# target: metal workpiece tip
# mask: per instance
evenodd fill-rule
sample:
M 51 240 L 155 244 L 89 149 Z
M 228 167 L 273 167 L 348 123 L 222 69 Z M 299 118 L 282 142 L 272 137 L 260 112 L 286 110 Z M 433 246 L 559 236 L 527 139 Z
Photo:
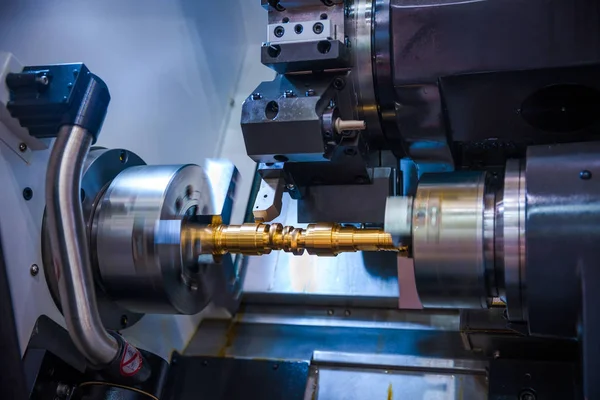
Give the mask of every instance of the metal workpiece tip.
M 342 132 L 349 131 L 359 131 L 366 130 L 367 126 L 365 121 L 359 120 L 343 120 L 340 118 L 335 119 L 335 128 L 337 132 L 341 134 Z
M 312 255 L 327 256 L 335 256 L 344 252 L 371 251 L 390 251 L 402 253 L 404 249 L 395 245 L 391 235 L 380 229 L 359 229 L 352 226 L 342 226 L 338 224 L 326 223 L 309 224 L 306 229 L 276 224 L 251 223 L 242 225 L 207 225 L 201 226 L 187 223 L 183 225 L 182 238 L 183 243 L 198 243 L 190 247 L 203 254 L 209 254 L 218 255 L 228 253 L 251 255 L 263 255 L 275 250 L 280 250 L 301 256 L 305 251 Z

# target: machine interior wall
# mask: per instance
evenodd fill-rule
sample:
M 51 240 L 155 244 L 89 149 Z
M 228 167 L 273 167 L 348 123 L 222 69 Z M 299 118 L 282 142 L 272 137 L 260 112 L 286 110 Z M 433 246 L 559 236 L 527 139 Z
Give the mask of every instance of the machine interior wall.
M 236 142 L 243 146 L 235 100 L 240 87 L 257 85 L 256 75 L 241 75 L 248 48 L 259 41 L 257 34 L 266 16 L 258 1 L 224 0 L 213 2 L 186 0 L 165 1 L 109 0 L 98 2 L 69 0 L 65 1 L 3 0 L 0 4 L 0 50 L 13 53 L 23 65 L 34 65 L 82 61 L 108 84 L 112 97 L 105 123 L 97 145 L 130 149 L 139 155 L 149 164 L 202 163 L 205 158 L 219 156 Z M 49 151 L 34 152 L 29 166 L 0 143 L 0 220 L 7 260 L 21 348 L 25 349 L 35 321 L 41 313 L 63 322 L 49 295 L 43 273 L 31 277 L 30 268 L 34 263 L 42 267 L 40 231 L 44 204 L 44 180 Z M 181 350 L 195 329 L 200 317 L 146 316 L 138 325 L 122 332 L 135 344 L 166 357 L 175 349 Z M 232 162 L 240 164 L 241 183 L 238 209 L 243 210 L 255 170 L 241 154 Z M 34 194 L 30 202 L 23 199 L 22 190 L 30 186 Z

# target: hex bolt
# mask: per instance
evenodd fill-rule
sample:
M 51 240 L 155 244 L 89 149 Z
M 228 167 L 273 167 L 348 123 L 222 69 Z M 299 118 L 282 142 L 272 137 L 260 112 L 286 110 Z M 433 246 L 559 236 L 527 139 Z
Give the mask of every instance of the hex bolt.
M 289 191 L 294 191 L 296 188 L 297 187 L 293 184 L 287 184 L 286 187 Z
M 291 90 L 285 90 L 284 95 L 285 98 L 291 98 L 295 97 L 295 93 Z
M 340 134 L 345 131 L 357 131 L 355 130 L 361 131 L 366 129 L 366 122 L 358 120 L 349 120 L 345 121 L 340 118 L 337 118 L 334 124 L 336 132 Z
M 310 97 L 315 95 L 316 94 L 315 90 L 312 89 L 308 89 L 305 94 L 307 96 L 305 97 Z
M 36 264 L 32 264 L 30 268 L 30 275 L 34 277 L 38 275 L 39 271 L 39 266 Z
M 20 143 L 19 146 L 19 151 L 21 152 L 25 152 L 28 148 L 27 144 L 23 143 Z
M 252 100 L 260 100 L 262 99 L 262 95 L 259 93 L 257 92 L 252 94 Z

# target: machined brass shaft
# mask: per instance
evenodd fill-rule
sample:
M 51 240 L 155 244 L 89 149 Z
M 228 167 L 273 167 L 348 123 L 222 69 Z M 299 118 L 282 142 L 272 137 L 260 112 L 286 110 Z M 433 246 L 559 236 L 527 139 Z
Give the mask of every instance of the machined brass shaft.
M 279 224 L 269 224 L 253 223 L 241 225 L 199 225 L 192 223 L 185 223 L 182 228 L 182 243 L 194 243 L 192 252 L 196 254 L 209 254 L 218 255 L 228 253 L 235 253 L 249 255 L 261 255 L 268 254 L 275 249 L 300 255 L 306 251 L 310 254 L 324 256 L 335 256 L 344 252 L 371 251 L 398 251 L 402 250 L 395 246 L 391 236 L 380 229 L 360 229 L 350 226 L 342 226 L 338 224 L 321 223 L 308 225 L 306 229 L 290 227 Z

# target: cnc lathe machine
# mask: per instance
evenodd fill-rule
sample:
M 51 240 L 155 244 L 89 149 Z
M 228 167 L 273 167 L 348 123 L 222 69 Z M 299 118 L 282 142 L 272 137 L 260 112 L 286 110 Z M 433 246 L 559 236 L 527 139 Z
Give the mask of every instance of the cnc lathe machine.
M 15 400 L 370 399 L 489 399 L 493 400 L 600 399 L 600 3 L 594 0 L 381 0 L 60 1 L 4 0 L 0 5 L 0 398 Z

